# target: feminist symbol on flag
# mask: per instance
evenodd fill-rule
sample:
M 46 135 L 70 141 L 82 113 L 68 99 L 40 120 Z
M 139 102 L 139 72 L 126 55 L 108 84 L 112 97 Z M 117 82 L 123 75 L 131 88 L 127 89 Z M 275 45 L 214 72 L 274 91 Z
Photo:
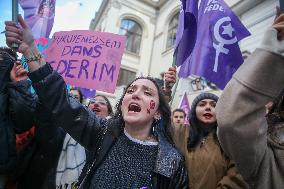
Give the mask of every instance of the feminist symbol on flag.
M 229 17 L 224 17 L 220 19 L 219 19 L 214 26 L 214 36 L 216 40 L 219 44 L 216 44 L 213 40 L 213 47 L 214 47 L 216 51 L 215 62 L 213 70 L 215 72 L 217 72 L 218 68 L 218 61 L 220 53 L 228 54 L 229 53 L 229 49 L 225 48 L 224 45 L 229 45 L 233 44 L 237 42 L 237 38 L 235 35 L 234 38 L 232 38 L 233 34 L 232 34 L 234 30 L 231 24 L 232 23 L 230 23 L 227 25 L 222 26 L 222 24 L 226 23 L 224 22 L 231 22 L 231 18 Z M 223 27 L 224 31 L 221 33 L 230 36 L 231 39 L 226 39 L 221 36 L 219 32 L 221 26 Z

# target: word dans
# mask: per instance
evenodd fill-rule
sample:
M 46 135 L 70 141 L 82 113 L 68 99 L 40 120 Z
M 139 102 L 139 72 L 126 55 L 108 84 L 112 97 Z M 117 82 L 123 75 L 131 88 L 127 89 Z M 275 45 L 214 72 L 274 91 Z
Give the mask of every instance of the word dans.
M 68 55 L 73 56 L 81 56 L 81 55 L 90 57 L 95 58 L 96 58 L 100 57 L 102 49 L 102 47 L 98 45 L 97 45 L 93 47 L 78 46 L 80 45 L 76 46 L 65 46 L 63 49 L 62 54 L 61 52 L 61 57 Z

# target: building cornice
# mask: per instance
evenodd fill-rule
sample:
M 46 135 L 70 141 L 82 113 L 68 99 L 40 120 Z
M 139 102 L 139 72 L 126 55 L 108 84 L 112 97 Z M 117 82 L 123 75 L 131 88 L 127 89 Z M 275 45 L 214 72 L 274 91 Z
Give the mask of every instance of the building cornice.
M 166 0 L 159 0 L 156 2 L 152 0 L 140 0 L 141 2 L 145 2 L 144 3 L 149 5 L 155 8 L 156 9 L 160 9 L 160 7 L 161 7 L 168 1 Z
M 99 9 L 96 13 L 95 16 L 91 21 L 90 26 L 89 28 L 93 30 L 96 28 L 105 10 L 111 1 L 112 0 L 103 0 L 101 5 L 100 5 Z M 158 10 L 168 1 L 166 0 L 160 0 L 157 2 L 156 2 L 152 0 L 140 0 L 140 2 L 152 7 L 157 10 Z M 123 2 L 119 2 L 124 4 L 124 6 L 128 6 L 130 5 Z M 132 8 L 134 8 L 136 7 L 132 5 Z M 152 15 L 148 15 L 148 16 L 153 17 Z M 145 10 L 144 12 L 146 12 Z
M 128 8 L 138 12 L 140 12 L 145 15 L 151 18 L 155 18 L 156 16 L 156 8 L 155 10 L 152 6 L 152 9 L 148 9 L 143 7 L 144 6 L 140 6 L 136 4 L 135 4 L 133 0 L 124 0 L 120 2 L 123 6 L 128 7 Z M 153 11 L 150 11 L 151 10 Z
M 240 0 L 240 1 L 233 5 L 231 8 L 235 13 L 236 14 L 239 16 L 241 15 L 250 9 L 254 7 L 258 4 L 264 1 L 265 0 Z
M 94 18 L 91 21 L 90 26 L 89 28 L 93 30 L 95 29 L 97 25 L 103 14 L 103 13 L 110 1 L 111 0 L 102 0 L 102 2 L 99 9 L 96 13 Z

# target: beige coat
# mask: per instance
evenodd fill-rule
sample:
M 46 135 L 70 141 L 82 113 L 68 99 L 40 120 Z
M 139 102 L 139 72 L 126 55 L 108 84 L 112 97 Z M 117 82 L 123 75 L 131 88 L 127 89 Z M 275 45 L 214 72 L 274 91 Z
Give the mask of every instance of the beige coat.
M 175 143 L 177 147 L 185 157 L 189 178 L 190 185 L 190 189 L 239 189 L 248 188 L 247 185 L 237 171 L 234 163 L 225 158 L 220 149 L 219 145 L 214 141 L 213 134 L 209 134 L 202 143 L 198 144 L 194 151 L 189 152 L 187 149 L 187 144 L 189 132 L 189 126 L 178 126 L 173 128 L 173 138 Z
M 236 163 L 239 170 L 243 176 L 249 183 L 251 188 L 262 189 L 284 189 L 284 146 L 277 143 L 271 139 L 267 133 L 268 127 L 265 116 L 265 104 L 277 97 L 280 93 L 284 86 L 284 57 L 276 52 L 270 52 L 264 49 L 271 49 L 275 51 L 284 48 L 284 44 L 276 41 L 276 31 L 271 30 L 267 34 L 263 45 L 263 49 L 257 49 L 239 69 L 234 75 L 232 79 L 226 87 L 222 95 L 217 104 L 217 117 L 219 129 L 218 137 L 224 150 Z

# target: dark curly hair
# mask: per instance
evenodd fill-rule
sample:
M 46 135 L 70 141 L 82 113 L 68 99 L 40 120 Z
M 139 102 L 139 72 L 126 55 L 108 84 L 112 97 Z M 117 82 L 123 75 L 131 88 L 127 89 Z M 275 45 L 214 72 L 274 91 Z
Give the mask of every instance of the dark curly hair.
M 82 103 L 84 99 L 83 96 L 82 92 L 81 92 L 80 88 L 76 87 L 74 87 L 70 89 L 70 91 L 73 90 L 78 91 L 80 97 L 79 98 L 79 102 Z

